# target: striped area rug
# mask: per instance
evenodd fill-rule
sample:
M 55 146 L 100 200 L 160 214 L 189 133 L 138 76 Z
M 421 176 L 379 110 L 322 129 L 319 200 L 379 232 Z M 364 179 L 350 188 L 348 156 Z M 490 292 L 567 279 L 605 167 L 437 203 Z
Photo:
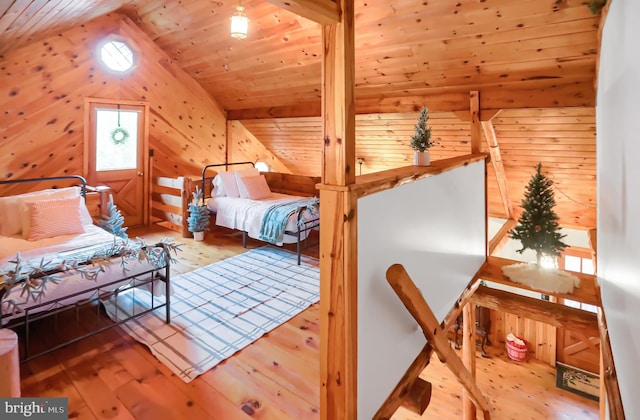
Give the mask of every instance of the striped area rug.
M 312 304 L 319 301 L 319 260 L 303 255 L 301 265 L 297 265 L 296 253 L 270 246 L 264 246 L 181 275 L 171 280 L 174 290 L 171 299 L 171 324 L 164 324 L 164 309 L 158 310 L 123 324 L 123 328 L 136 340 L 148 346 L 154 355 L 187 383 L 304 310 Z M 117 301 L 112 300 L 105 302 L 106 310 L 111 319 L 149 307 L 152 294 L 139 289 L 120 294 Z

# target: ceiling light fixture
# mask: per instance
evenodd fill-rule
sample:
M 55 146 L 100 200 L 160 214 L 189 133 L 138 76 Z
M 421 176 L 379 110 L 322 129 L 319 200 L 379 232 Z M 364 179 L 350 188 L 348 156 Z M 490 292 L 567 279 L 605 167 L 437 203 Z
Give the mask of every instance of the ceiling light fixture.
M 244 13 L 245 8 L 239 4 L 236 8 L 236 10 L 231 17 L 231 37 L 238 39 L 243 39 L 247 38 L 248 30 L 248 25 L 249 21 L 248 17 Z

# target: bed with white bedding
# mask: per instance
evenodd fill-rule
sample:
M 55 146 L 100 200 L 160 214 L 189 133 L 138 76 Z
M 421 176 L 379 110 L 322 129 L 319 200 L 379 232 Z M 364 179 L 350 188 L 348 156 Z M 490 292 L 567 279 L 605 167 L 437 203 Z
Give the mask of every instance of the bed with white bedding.
M 164 245 L 152 246 L 117 237 L 92 223 L 81 194 L 86 188 L 81 177 L 82 189 L 64 188 L 0 197 L 0 326 L 15 329 L 21 338 L 21 360 L 28 360 L 118 324 L 97 322 L 95 329 L 80 328 L 80 324 L 86 324 L 86 307 L 97 307 L 101 300 L 117 297 L 119 292 L 135 287 L 146 288 L 154 297 L 151 309 L 135 314 L 134 318 L 160 308 L 165 308 L 166 323 L 170 322 L 169 313 L 170 297 L 170 257 Z M 69 311 L 75 312 L 78 334 L 33 353 L 30 344 L 34 322 L 50 322 L 57 327 L 58 319 L 67 321 Z M 1 187 L 12 183 L 7 181 L 0 181 Z M 46 317 L 54 321 L 43 321 Z M 68 179 L 59 177 L 52 180 Z M 150 257 L 140 258 L 141 254 Z
M 203 170 L 203 191 L 207 190 L 205 183 L 207 179 L 206 169 L 222 166 L 245 165 L 245 168 L 220 172 L 213 178 L 213 188 L 205 203 L 211 213 L 215 214 L 215 225 L 223 227 L 243 231 L 243 246 L 246 246 L 246 236 L 271 243 L 279 246 L 285 243 L 296 243 L 299 261 L 303 242 L 312 230 L 319 228 L 319 201 L 317 197 L 309 197 L 280 193 L 271 191 L 264 175 L 257 171 L 250 162 L 237 163 L 208 165 Z

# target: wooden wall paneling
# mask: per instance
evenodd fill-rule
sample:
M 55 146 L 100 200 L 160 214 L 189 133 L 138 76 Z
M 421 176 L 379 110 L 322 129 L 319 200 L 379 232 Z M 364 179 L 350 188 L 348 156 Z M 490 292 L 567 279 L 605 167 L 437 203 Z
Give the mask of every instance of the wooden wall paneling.
M 321 175 L 322 143 L 322 120 L 318 117 L 300 118 L 266 119 L 262 120 L 245 120 L 241 121 L 247 130 L 293 173 L 302 175 L 317 176 Z
M 229 143 L 227 148 L 228 156 L 228 162 L 240 162 L 249 161 L 253 162 L 262 161 L 270 165 L 273 171 L 278 172 L 291 173 L 293 172 L 270 151 L 249 131 L 244 126 L 240 121 L 229 121 L 227 134 Z
M 353 5 L 356 11 L 355 55 L 357 112 L 414 112 L 422 103 L 429 102 L 432 110 L 468 110 L 467 92 L 478 89 L 493 108 L 544 106 L 594 106 L 594 81 L 598 44 L 597 31 L 601 20 L 591 14 L 582 2 L 573 0 L 557 3 L 547 0 L 536 2 L 528 0 L 516 7 L 511 2 L 498 0 L 482 6 L 467 0 L 451 4 L 422 4 L 405 0 L 390 5 L 385 3 L 372 4 L 359 0 Z M 228 110 L 257 110 L 262 113 L 276 106 L 286 113 L 301 103 L 320 116 L 321 60 L 320 24 L 277 7 L 282 5 L 290 10 L 305 10 L 311 18 L 326 21 L 326 10 L 337 10 L 335 2 L 293 2 L 248 0 L 243 2 L 252 24 L 249 38 L 241 43 L 228 37 L 228 17 L 234 10 L 234 3 L 196 0 L 185 3 L 119 0 L 97 0 L 89 4 L 81 0 L 52 0 L 48 2 L 18 0 L 0 10 L 0 53 L 12 52 L 28 44 L 85 24 L 97 16 L 118 10 L 130 16 L 156 45 L 165 51 L 167 57 L 195 79 Z
M 82 153 L 84 124 L 83 97 L 131 100 L 147 100 L 151 104 L 150 147 L 160 149 L 154 158 L 154 173 L 174 176 L 194 173 L 208 159 L 218 159 L 224 156 L 225 118 L 219 107 L 197 83 L 175 65 L 129 20 L 118 15 L 110 15 L 95 20 L 83 27 L 78 27 L 51 38 L 8 53 L 0 61 L 3 68 L 3 83 L 0 89 L 0 103 L 6 111 L 0 118 L 2 140 L 0 150 L 11 158 L 4 161 L 0 170 L 6 177 L 48 176 L 66 173 L 82 173 L 83 163 Z M 131 74 L 119 76 L 106 73 L 94 59 L 94 45 L 106 33 L 116 33 L 129 40 L 137 50 L 145 50 L 139 57 L 139 63 Z

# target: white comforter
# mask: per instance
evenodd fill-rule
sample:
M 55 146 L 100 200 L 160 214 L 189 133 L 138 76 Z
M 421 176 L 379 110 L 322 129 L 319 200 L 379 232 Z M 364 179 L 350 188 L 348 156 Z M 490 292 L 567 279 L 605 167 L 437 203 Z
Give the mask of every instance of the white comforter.
M 85 233 L 78 235 L 67 235 L 35 241 L 28 241 L 18 237 L 0 237 L 0 273 L 15 269 L 15 263 L 11 262 L 19 251 L 24 263 L 34 266 L 38 266 L 41 260 L 51 262 L 51 266 L 63 261 L 71 261 L 75 259 L 85 260 L 87 255 L 92 255 L 99 251 L 109 249 L 117 241 L 123 241 L 110 233 L 94 225 L 85 225 Z M 136 261 L 129 261 L 124 268 L 119 263 L 120 259 L 115 259 L 105 272 L 99 274 L 95 280 L 84 279 L 78 272 L 67 272 L 60 275 L 63 280 L 58 283 L 49 283 L 43 301 L 45 302 L 68 296 L 72 296 L 59 302 L 57 306 L 68 304 L 91 297 L 92 293 L 84 293 L 74 296 L 70 295 L 82 292 L 88 288 L 110 283 L 127 276 L 139 274 L 151 268 L 149 264 Z M 26 295 L 21 296 L 22 290 L 21 286 L 16 286 L 4 297 L 4 301 L 11 299 L 17 302 L 21 309 L 32 308 L 41 303 L 28 300 Z M 153 295 L 163 295 L 165 291 L 164 283 L 158 280 L 153 283 Z M 45 305 L 32 311 L 38 312 L 50 309 L 54 305 Z M 114 289 L 130 281 L 115 283 L 110 289 Z M 0 311 L 6 315 L 8 306 L 4 304 Z M 4 322 L 21 314 L 3 318 Z M 144 286 L 147 290 L 151 288 L 150 284 Z
M 241 198 L 219 197 L 210 198 L 207 203 L 207 207 L 216 214 L 216 225 L 228 228 L 246 231 L 249 236 L 259 240 L 261 222 L 264 214 L 268 208 L 274 204 L 279 204 L 306 198 L 308 197 L 295 196 L 277 193 L 272 193 L 271 197 L 261 200 L 253 200 Z M 285 230 L 292 231 L 297 231 L 297 217 L 294 213 L 288 220 Z M 296 236 L 284 234 L 283 243 L 294 243 L 298 240 Z M 301 232 L 301 239 L 306 239 L 309 231 Z
M 13 259 L 16 255 L 18 251 L 23 259 L 27 259 L 44 256 L 52 259 L 56 261 L 60 261 L 78 254 L 84 254 L 88 252 L 97 251 L 102 248 L 108 247 L 114 243 L 114 235 L 97 226 L 92 224 L 84 225 L 85 232 L 81 234 L 66 235 L 34 241 L 29 241 L 24 239 L 20 236 L 4 237 L 0 237 L 0 271 L 5 271 L 8 261 Z

